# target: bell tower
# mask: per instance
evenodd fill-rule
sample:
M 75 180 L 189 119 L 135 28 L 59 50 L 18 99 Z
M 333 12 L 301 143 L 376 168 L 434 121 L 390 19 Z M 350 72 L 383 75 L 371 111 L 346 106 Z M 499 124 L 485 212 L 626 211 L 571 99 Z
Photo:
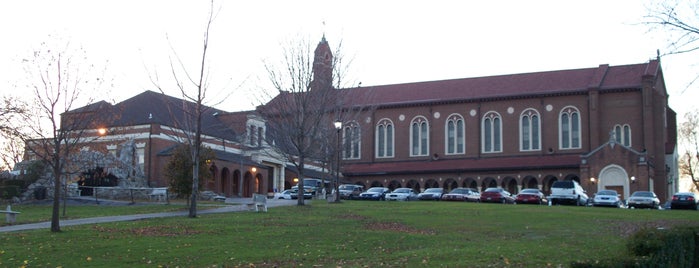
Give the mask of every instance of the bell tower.
M 313 71 L 313 77 L 312 86 L 311 90 L 320 90 L 331 89 L 333 86 L 333 57 L 332 52 L 327 42 L 324 33 L 321 40 L 318 44 L 314 52 Z

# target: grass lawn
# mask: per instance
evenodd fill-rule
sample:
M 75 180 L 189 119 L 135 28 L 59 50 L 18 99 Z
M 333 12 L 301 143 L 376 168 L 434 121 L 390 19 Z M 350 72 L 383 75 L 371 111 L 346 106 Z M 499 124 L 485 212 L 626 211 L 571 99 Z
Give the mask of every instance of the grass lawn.
M 185 217 L 165 218 L 128 222 L 62 227 L 62 233 L 52 233 L 48 230 L 41 230 L 0 234 L 0 267 L 294 267 L 565 267 L 575 260 L 600 260 L 614 258 L 626 254 L 625 244 L 627 236 L 643 227 L 658 228 L 699 223 L 699 211 L 665 211 L 559 206 L 511 205 L 441 202 L 392 202 L 346 201 L 340 204 L 330 204 L 315 200 L 311 205 L 270 208 L 268 213 L 241 212 L 201 215 L 195 219 Z M 88 206 L 82 215 L 103 216 L 106 210 L 117 210 L 121 213 L 140 213 L 139 206 L 117 207 L 100 207 Z M 181 209 L 182 205 L 159 206 Z M 78 208 L 69 206 L 69 212 Z

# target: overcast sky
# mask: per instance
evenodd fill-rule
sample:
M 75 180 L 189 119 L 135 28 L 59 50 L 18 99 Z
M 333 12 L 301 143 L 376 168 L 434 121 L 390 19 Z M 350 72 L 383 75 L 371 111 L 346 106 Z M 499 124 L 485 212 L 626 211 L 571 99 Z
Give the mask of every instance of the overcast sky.
M 290 39 L 306 38 L 315 45 L 324 33 L 332 48 L 342 41 L 344 55 L 352 60 L 350 79 L 364 86 L 566 69 L 595 67 L 601 64 L 617 65 L 643 63 L 656 57 L 656 49 L 665 50 L 668 42 L 660 32 L 650 32 L 647 26 L 640 24 L 647 12 L 648 2 L 632 0 L 608 1 L 321 1 L 217 1 L 216 6 L 220 8 L 211 30 L 210 49 L 210 68 L 213 90 L 232 93 L 225 103 L 217 104 L 217 108 L 232 111 L 251 109 L 261 101 L 249 93 L 258 89 L 266 80 L 262 60 L 275 60 L 281 53 L 280 43 Z M 0 6 L 0 63 L 0 89 L 4 95 L 19 91 L 12 87 L 23 79 L 21 60 L 31 56 L 32 49 L 51 35 L 64 37 L 86 49 L 89 60 L 99 63 L 108 61 L 108 74 L 115 79 L 110 98 L 118 102 L 146 90 L 155 90 L 147 75 L 158 72 L 162 80 L 168 78 L 168 55 L 172 55 L 170 45 L 186 63 L 196 69 L 201 51 L 201 43 L 209 6 L 208 1 L 136 0 L 106 1 L 28 1 L 1 1 Z M 697 99 L 697 88 L 685 88 L 697 71 L 688 56 L 668 56 L 662 58 L 671 105 L 680 115 L 693 108 L 687 100 Z

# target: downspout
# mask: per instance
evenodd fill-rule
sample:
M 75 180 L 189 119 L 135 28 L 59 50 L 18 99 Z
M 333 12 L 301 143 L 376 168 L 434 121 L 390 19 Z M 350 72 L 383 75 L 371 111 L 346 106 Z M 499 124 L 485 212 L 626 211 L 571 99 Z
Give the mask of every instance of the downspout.
M 149 126 L 148 145 L 148 157 L 147 170 L 148 168 L 147 177 L 147 186 L 151 188 L 151 178 L 152 168 L 151 170 L 153 157 L 152 152 L 152 123 L 150 123 Z

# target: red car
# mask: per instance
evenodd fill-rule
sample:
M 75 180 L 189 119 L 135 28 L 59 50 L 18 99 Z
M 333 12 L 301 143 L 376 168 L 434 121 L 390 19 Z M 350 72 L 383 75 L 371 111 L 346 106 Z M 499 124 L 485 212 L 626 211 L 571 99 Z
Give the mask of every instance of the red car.
M 545 196 L 539 189 L 531 188 L 529 189 L 523 189 L 520 193 L 516 195 L 515 199 L 515 203 L 518 204 L 544 204 L 548 203 L 548 201 Z
M 509 204 L 514 204 L 515 200 L 513 196 L 507 191 L 502 188 L 488 188 L 483 192 L 481 193 L 480 200 L 482 202 L 498 203 Z

